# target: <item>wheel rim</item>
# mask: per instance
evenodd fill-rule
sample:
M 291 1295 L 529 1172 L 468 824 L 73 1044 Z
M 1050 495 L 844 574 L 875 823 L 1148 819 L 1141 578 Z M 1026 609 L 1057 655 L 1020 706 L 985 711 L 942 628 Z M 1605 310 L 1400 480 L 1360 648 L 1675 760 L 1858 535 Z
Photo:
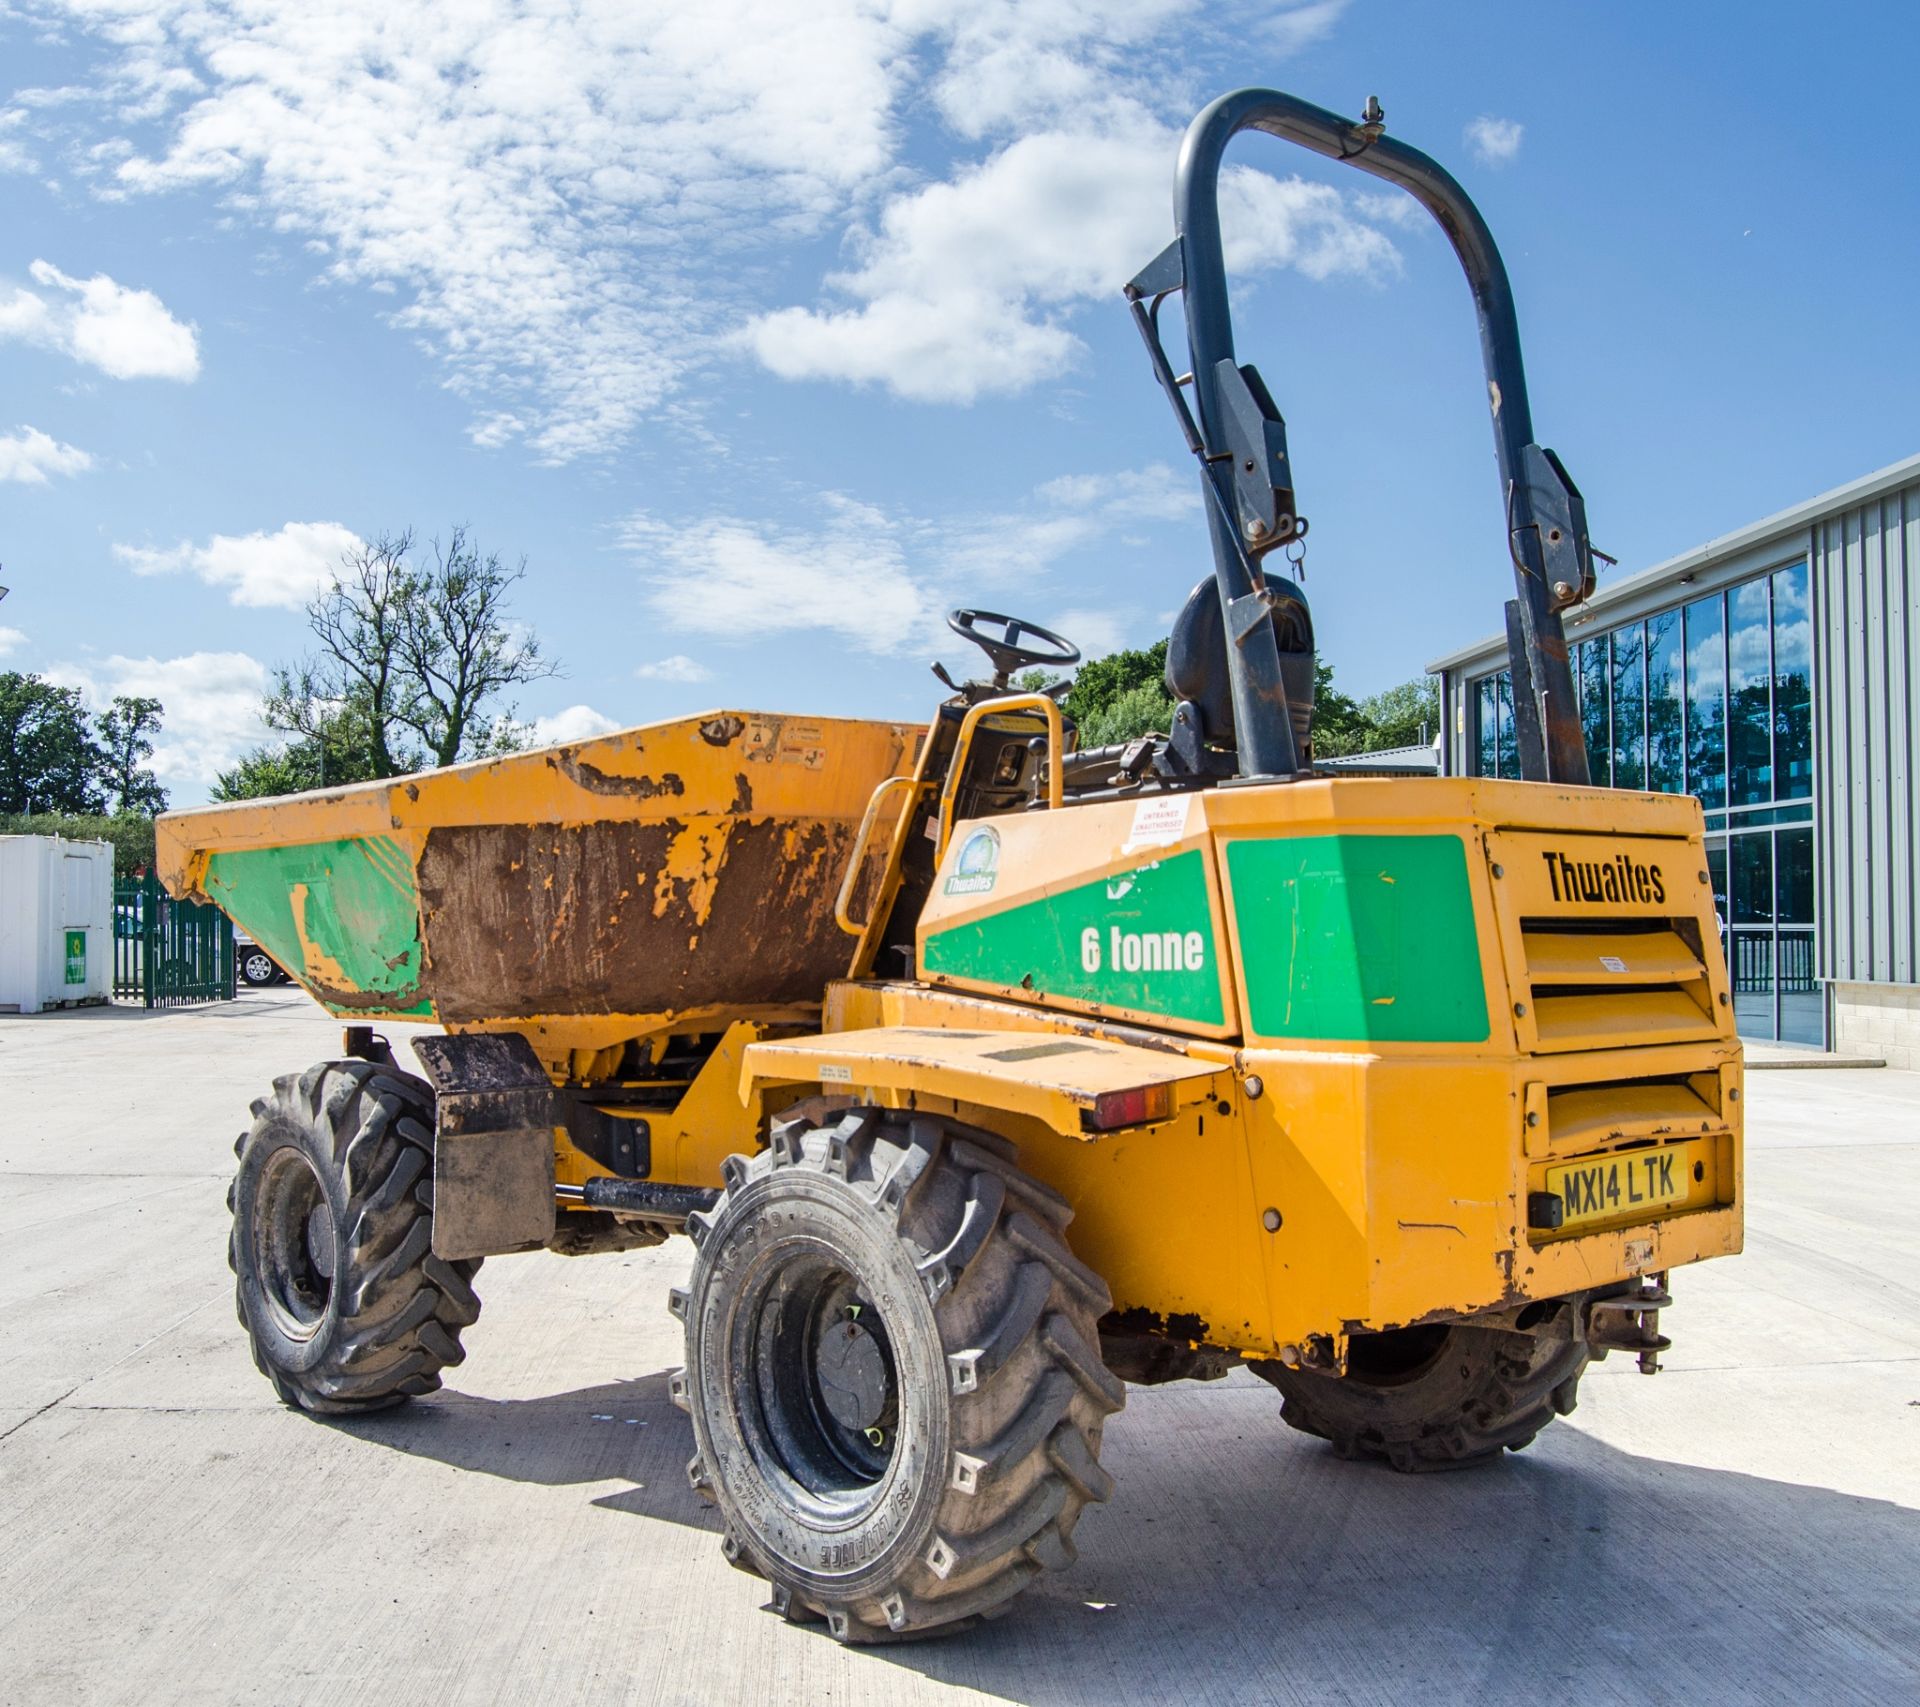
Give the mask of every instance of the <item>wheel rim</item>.
M 297 1149 L 281 1148 L 268 1160 L 259 1184 L 255 1217 L 256 1271 L 277 1329 L 291 1340 L 310 1340 L 324 1323 L 331 1300 L 336 1257 L 333 1222 L 321 1181 L 308 1159 Z
M 269 981 L 273 972 L 272 962 L 263 954 L 248 955 L 243 964 L 243 974 L 249 983 L 263 984 Z
M 811 1250 L 789 1254 L 772 1253 L 734 1315 L 732 1367 L 754 1372 L 750 1390 L 737 1394 L 742 1431 L 764 1479 L 787 1503 L 817 1519 L 840 1521 L 858 1517 L 881 1497 L 897 1454 L 901 1411 L 898 1373 L 887 1323 L 863 1283 L 830 1252 Z

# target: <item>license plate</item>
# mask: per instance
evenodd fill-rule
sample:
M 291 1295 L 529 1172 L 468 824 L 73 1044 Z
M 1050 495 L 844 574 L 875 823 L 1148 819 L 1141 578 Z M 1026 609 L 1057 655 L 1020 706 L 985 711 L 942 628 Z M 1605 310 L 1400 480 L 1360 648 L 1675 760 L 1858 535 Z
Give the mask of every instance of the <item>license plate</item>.
M 1688 1198 L 1694 1181 L 1698 1145 L 1681 1144 L 1590 1158 L 1550 1167 L 1545 1172 L 1545 1189 L 1560 1196 L 1564 1203 L 1562 1230 L 1598 1222 L 1648 1218 Z

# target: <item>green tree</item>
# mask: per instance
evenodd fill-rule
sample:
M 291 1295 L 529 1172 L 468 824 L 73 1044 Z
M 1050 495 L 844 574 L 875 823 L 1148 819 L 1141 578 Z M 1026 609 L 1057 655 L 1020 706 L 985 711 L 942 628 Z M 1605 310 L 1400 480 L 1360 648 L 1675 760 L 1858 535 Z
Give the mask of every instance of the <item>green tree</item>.
M 154 754 L 153 736 L 159 732 L 165 707 L 159 699 L 143 696 L 117 696 L 95 722 L 101 756 L 102 789 L 114 815 L 151 816 L 167 810 L 168 795 L 146 763 Z
M 1171 697 L 1160 683 L 1144 682 L 1124 690 L 1091 712 L 1080 724 L 1080 741 L 1083 748 L 1119 745 L 1149 734 L 1165 734 L 1170 731 L 1175 707 Z
M 278 746 L 261 746 L 248 751 L 232 766 L 218 773 L 209 794 L 214 803 L 264 798 L 310 791 L 326 785 L 321 782 L 317 742 L 301 741 Z
M 1360 710 L 1370 729 L 1365 751 L 1429 744 L 1439 731 L 1440 717 L 1438 679 L 1422 676 L 1362 699 Z
M 1081 664 L 1062 703 L 1078 726 L 1081 749 L 1122 743 L 1148 733 L 1169 731 L 1175 706 L 1164 685 L 1167 643 L 1163 640 L 1145 649 L 1125 649 Z M 1043 691 L 1064 679 L 1048 670 L 1030 670 L 1017 678 L 1016 685 L 1028 691 Z
M 1365 750 L 1371 727 L 1359 703 L 1334 685 L 1332 666 L 1315 654 L 1315 695 L 1311 738 L 1314 753 L 1320 757 L 1336 757 Z
M 105 805 L 100 784 L 102 753 L 96 743 L 82 696 L 74 689 L 52 685 L 36 675 L 0 671 L 0 813 L 99 814 Z
M 114 847 L 115 874 L 126 877 L 136 870 L 151 870 L 155 854 L 154 819 L 140 815 L 46 814 L 0 814 L 0 835 L 51 835 L 73 840 L 109 841 Z
M 1148 733 L 1169 731 L 1175 708 L 1164 682 L 1167 641 L 1146 648 L 1122 651 L 1084 663 L 1073 678 L 1063 703 L 1078 725 L 1081 749 L 1122 743 Z M 1429 741 L 1439 727 L 1438 684 L 1433 678 L 1421 677 L 1358 700 L 1336 687 L 1331 665 L 1316 655 L 1312 748 L 1319 757 L 1331 757 L 1421 744 L 1423 725 Z M 1062 678 L 1041 669 L 1022 673 L 1015 685 L 1027 691 L 1044 691 Z
M 326 705 L 309 699 L 299 710 L 304 732 L 292 740 L 255 748 L 217 777 L 211 796 L 217 801 L 252 799 L 333 787 L 399 773 L 382 769 L 373 743 L 372 720 L 363 700 L 350 698 L 342 704 Z M 420 760 L 410 749 L 400 748 L 400 763 L 416 769 Z M 390 748 L 386 761 L 391 764 L 395 756 Z
M 1166 707 L 1160 727 L 1164 730 L 1173 708 L 1164 684 L 1168 641 L 1162 640 L 1145 649 L 1124 649 L 1083 663 L 1077 671 L 1065 701 L 1067 711 L 1083 725 L 1113 708 L 1122 697 L 1143 687 L 1155 691 Z

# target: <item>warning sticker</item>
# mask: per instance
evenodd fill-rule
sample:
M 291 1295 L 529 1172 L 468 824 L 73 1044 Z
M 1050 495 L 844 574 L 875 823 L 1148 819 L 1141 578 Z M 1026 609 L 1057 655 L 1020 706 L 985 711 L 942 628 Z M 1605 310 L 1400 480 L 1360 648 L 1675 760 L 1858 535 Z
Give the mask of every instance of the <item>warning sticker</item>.
M 1629 970 L 1626 962 L 1617 956 L 1609 955 L 1599 956 L 1601 965 L 1606 971 L 1617 974 L 1624 974 Z
M 1179 841 L 1186 835 L 1192 795 L 1174 795 L 1143 799 L 1136 804 L 1130 831 L 1122 851 L 1130 853 L 1141 847 L 1168 845 Z

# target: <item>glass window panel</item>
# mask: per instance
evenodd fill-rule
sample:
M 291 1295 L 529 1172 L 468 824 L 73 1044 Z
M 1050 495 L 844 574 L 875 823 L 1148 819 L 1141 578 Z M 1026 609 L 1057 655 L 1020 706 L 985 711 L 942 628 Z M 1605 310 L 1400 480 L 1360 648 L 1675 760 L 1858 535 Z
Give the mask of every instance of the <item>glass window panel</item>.
M 1496 746 L 1498 717 L 1497 691 L 1494 678 L 1482 678 L 1477 686 L 1476 744 L 1475 770 L 1479 776 L 1497 776 Z
M 1811 821 L 1811 802 L 1802 802 L 1778 807 L 1743 808 L 1729 814 L 1714 814 L 1716 819 L 1731 819 L 1733 828 L 1751 828 L 1766 825 L 1804 824 Z
M 1801 563 L 1772 575 L 1774 765 L 1773 778 L 1776 799 L 1801 799 L 1811 797 L 1810 614 L 1807 565 Z
M 1513 714 L 1510 674 L 1504 671 L 1496 677 L 1498 704 L 1498 727 L 1496 751 L 1496 775 L 1504 778 L 1517 779 L 1520 775 L 1516 731 Z
M 1728 595 L 1728 739 L 1730 803 L 1735 806 L 1768 802 L 1772 799 L 1770 633 L 1767 580 L 1762 578 L 1731 589 Z
M 1725 677 L 1724 634 L 1721 601 L 1717 595 L 1691 603 L 1684 612 L 1688 706 L 1688 788 L 1710 810 L 1725 808 Z
M 1771 833 L 1763 832 L 1731 836 L 1730 921 L 1735 927 L 1772 924 L 1774 906 Z
M 1728 907 L 1728 865 L 1726 841 L 1725 837 L 1709 837 L 1707 844 L 1707 857 L 1711 889 L 1713 893 L 1719 931 L 1724 945 L 1727 927 Z
M 1606 638 L 1600 637 L 1580 643 L 1577 659 L 1583 724 L 1591 781 L 1595 786 L 1608 786 L 1611 781 L 1611 746 Z
M 1648 763 L 1646 787 L 1663 792 L 1679 792 L 1684 788 L 1683 719 L 1683 650 L 1680 612 L 1676 609 L 1650 618 L 1646 625 Z
M 1613 787 L 1639 790 L 1645 786 L 1646 765 L 1645 760 L 1643 634 L 1639 624 L 1613 632 L 1610 638 L 1613 742 Z
M 1779 830 L 1776 836 L 1776 918 L 1781 924 L 1810 925 L 1814 920 L 1813 832 L 1810 827 Z

